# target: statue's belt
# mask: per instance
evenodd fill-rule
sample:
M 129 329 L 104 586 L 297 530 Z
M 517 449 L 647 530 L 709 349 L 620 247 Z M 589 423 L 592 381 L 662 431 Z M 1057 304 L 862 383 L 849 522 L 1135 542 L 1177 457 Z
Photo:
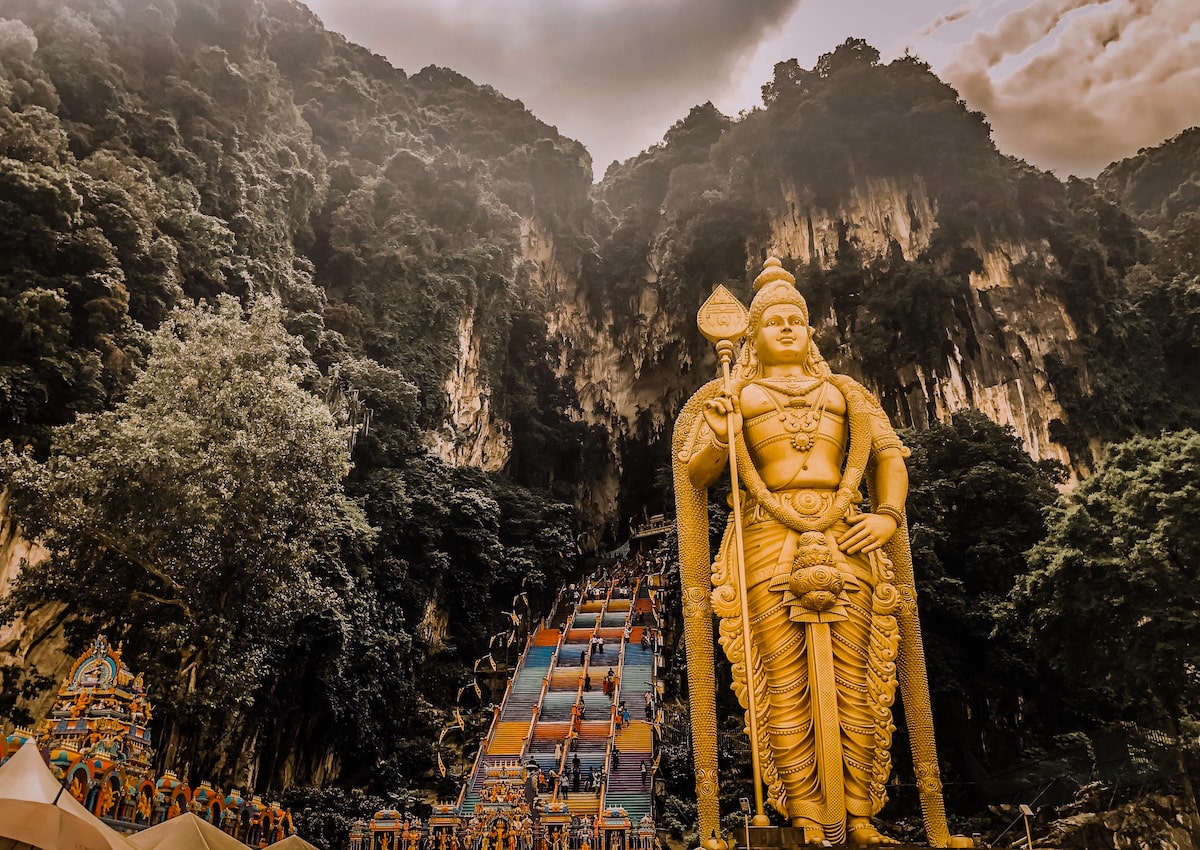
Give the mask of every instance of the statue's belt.
M 849 527 L 843 519 L 839 519 L 828 530 L 826 536 L 834 564 L 844 576 L 851 591 L 860 584 L 870 587 L 874 582 L 870 560 L 865 556 L 848 556 L 837 547 L 835 537 Z M 794 567 L 793 561 L 800 534 L 788 528 L 780 545 L 778 558 L 771 563 L 754 569 L 748 569 L 746 581 L 749 588 L 766 581 L 772 581 L 774 586 L 787 579 Z M 836 498 L 836 491 L 827 489 L 797 489 L 776 491 L 773 496 L 804 516 L 816 516 L 827 510 Z M 753 526 L 765 523 L 779 525 L 756 500 L 748 499 L 743 510 L 743 524 L 750 536 L 756 536 Z M 849 513 L 857 513 L 857 507 L 850 507 Z
M 837 497 L 837 490 L 833 488 L 806 488 L 774 491 L 772 495 L 782 504 L 790 507 L 803 517 L 816 517 L 828 510 Z M 764 521 L 775 521 L 760 502 L 745 490 L 741 490 L 743 526 Z

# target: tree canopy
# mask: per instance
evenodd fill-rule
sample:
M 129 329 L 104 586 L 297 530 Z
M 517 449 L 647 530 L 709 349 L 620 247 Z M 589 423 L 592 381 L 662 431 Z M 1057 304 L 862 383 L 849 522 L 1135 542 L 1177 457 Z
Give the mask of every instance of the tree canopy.
M 1012 624 L 1027 622 L 1030 645 L 1085 699 L 1093 701 L 1091 708 L 1129 714 L 1137 719 L 1172 723 L 1196 708 L 1200 690 L 1200 622 L 1195 615 L 1195 600 L 1200 592 L 1200 432 L 1186 430 L 1153 437 L 1140 436 L 1109 448 L 1101 468 L 1050 514 L 1048 535 L 1030 553 L 1032 572 L 1018 583 Z
M 47 462 L 9 450 L 4 459 L 14 507 L 28 532 L 44 543 L 52 557 L 23 570 L 2 609 L 9 617 L 46 600 L 64 601 L 90 628 L 138 638 L 138 644 L 159 647 L 159 656 L 148 659 L 151 674 L 170 688 L 164 702 L 176 724 L 196 737 L 188 743 L 214 747 L 214 715 L 235 718 L 263 697 L 262 690 L 299 624 L 332 606 L 351 604 L 340 596 L 340 549 L 349 542 L 367 546 L 373 534 L 360 509 L 343 493 L 343 482 L 350 468 L 349 431 L 342 416 L 314 392 L 315 372 L 298 340 L 283 329 L 279 301 L 261 297 L 245 312 L 234 298 L 224 295 L 213 305 L 176 309 L 152 338 L 146 367 L 132 383 L 125 399 L 106 412 L 84 415 L 55 430 Z

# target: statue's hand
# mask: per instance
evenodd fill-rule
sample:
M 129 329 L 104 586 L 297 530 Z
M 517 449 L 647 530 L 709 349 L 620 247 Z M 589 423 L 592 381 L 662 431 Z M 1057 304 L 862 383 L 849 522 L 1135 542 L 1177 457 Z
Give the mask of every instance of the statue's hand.
M 703 408 L 703 413 L 706 422 L 718 441 L 722 443 L 729 443 L 729 436 L 730 415 L 732 411 L 732 419 L 733 433 L 737 434 L 741 432 L 743 421 L 738 398 L 727 394 L 723 394 L 706 402 Z
M 869 513 L 864 513 L 846 518 L 851 527 L 837 539 L 838 545 L 847 554 L 867 553 L 877 550 L 888 542 L 897 531 L 897 521 L 888 515 Z

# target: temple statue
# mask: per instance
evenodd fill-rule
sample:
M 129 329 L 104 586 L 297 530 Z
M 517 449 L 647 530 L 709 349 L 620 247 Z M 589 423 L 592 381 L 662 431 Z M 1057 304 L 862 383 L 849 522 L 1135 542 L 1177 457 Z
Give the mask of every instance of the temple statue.
M 893 726 L 891 709 L 899 682 L 904 697 L 929 839 L 935 846 L 970 844 L 947 831 L 933 741 L 904 510 L 907 491 L 906 450 L 876 399 L 852 378 L 832 373 L 813 342 L 806 303 L 778 259 L 770 258 L 757 279 L 749 313 L 721 287 L 700 314 L 701 330 L 717 345 L 725 376 L 706 385 L 687 403 L 676 424 L 673 448 L 693 736 L 702 838 L 719 847 L 711 633 L 713 612 L 719 617 L 720 642 L 733 667 L 734 690 L 747 715 L 755 773 L 756 825 L 766 825 L 762 797 L 802 832 L 804 843 L 876 844 L 887 841 L 871 822 L 885 803 Z M 707 536 L 706 491 L 727 473 L 733 478 L 732 514 L 718 555 L 710 561 Z M 871 498 L 864 508 L 860 486 L 865 481 Z M 734 363 L 735 341 L 746 339 Z

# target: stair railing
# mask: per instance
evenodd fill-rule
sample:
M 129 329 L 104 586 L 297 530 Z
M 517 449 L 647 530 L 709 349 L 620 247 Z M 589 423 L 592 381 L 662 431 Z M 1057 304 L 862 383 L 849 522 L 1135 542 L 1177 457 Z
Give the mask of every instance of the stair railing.
M 484 738 L 482 744 L 474 762 L 469 782 L 465 781 L 459 795 L 458 808 L 461 808 L 468 790 L 473 785 L 483 757 L 490 749 L 501 717 L 512 692 L 514 682 L 523 668 L 527 652 L 533 642 L 534 637 L 532 633 L 528 637 L 525 650 L 521 653 L 510 677 L 507 682 L 504 694 L 499 705 L 494 708 L 494 715 L 488 733 Z
M 566 631 L 560 631 L 557 643 L 550 659 L 546 674 L 543 678 L 541 691 L 532 710 L 530 725 L 522 747 L 521 756 L 522 762 L 531 750 L 537 723 L 542 713 L 542 708 L 558 659 L 561 648 L 566 636 L 569 632 L 570 618 L 568 618 Z

